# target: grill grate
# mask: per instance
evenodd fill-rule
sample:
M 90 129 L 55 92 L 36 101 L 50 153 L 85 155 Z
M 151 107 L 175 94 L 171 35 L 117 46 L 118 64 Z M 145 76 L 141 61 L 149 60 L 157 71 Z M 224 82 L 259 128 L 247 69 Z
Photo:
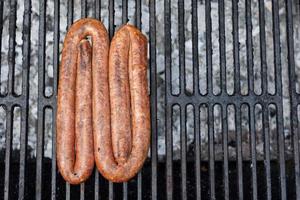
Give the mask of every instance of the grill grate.
M 149 62 L 151 101 L 151 156 L 140 173 L 131 182 L 120 184 L 108 183 L 95 169 L 91 179 L 79 186 L 72 186 L 64 182 L 57 171 L 55 155 L 56 144 L 52 141 L 52 160 L 44 157 L 46 112 L 50 112 L 52 126 L 56 128 L 55 116 L 56 110 L 57 78 L 60 56 L 61 42 L 60 23 L 65 14 L 60 12 L 60 1 L 54 1 L 53 52 L 50 56 L 53 61 L 53 87 L 52 96 L 45 95 L 46 67 L 47 1 L 39 0 L 38 57 L 38 92 L 36 144 L 36 157 L 32 158 L 28 155 L 28 129 L 30 84 L 29 79 L 31 64 L 31 27 L 37 25 L 32 23 L 32 5 L 36 0 L 24 0 L 24 13 L 22 35 L 22 91 L 19 96 L 14 90 L 15 76 L 17 0 L 12 0 L 8 2 L 0 1 L 0 37 L 4 26 L 4 9 L 9 9 L 9 36 L 7 93 L 1 93 L 0 105 L 4 110 L 1 114 L 6 115 L 5 143 L 4 152 L 0 154 L 0 176 L 5 178 L 0 183 L 0 196 L 6 200 L 13 199 L 58 199 L 206 199 L 300 199 L 299 132 L 299 108 L 300 96 L 296 91 L 297 76 L 294 49 L 294 10 L 299 9 L 300 5 L 288 0 L 284 2 L 286 14 L 286 32 L 287 58 L 283 60 L 281 54 L 280 1 L 258 1 L 259 13 L 259 27 L 261 71 L 261 94 L 255 93 L 255 64 L 252 19 L 251 0 L 245 0 L 246 38 L 246 58 L 248 93 L 242 94 L 241 76 L 239 19 L 239 0 L 232 0 L 232 21 L 233 71 L 234 77 L 233 94 L 228 94 L 228 89 L 226 72 L 227 68 L 225 22 L 225 0 L 218 0 L 218 43 L 220 74 L 220 93 L 214 94 L 213 68 L 212 5 L 210 0 L 203 1 L 205 8 L 205 19 L 199 18 L 199 1 L 191 0 L 192 64 L 192 91 L 187 91 L 185 39 L 185 0 L 178 0 L 177 6 L 178 12 L 179 90 L 178 94 L 173 93 L 172 37 L 171 0 L 164 1 L 164 29 L 157 30 L 156 1 L 149 1 Z M 165 143 L 166 149 L 162 162 L 158 154 L 158 134 L 159 130 L 158 98 L 157 31 L 164 32 L 164 102 Z M 275 86 L 275 94 L 270 94 L 268 90 L 267 44 L 265 10 L 265 3 L 272 3 L 272 20 Z M 283 95 L 282 63 L 288 61 L 288 84 L 291 128 L 292 156 L 286 154 Z M 19 160 L 12 160 L 13 128 L 16 108 L 20 108 L 21 118 Z M 179 110 L 180 142 L 180 159 L 175 161 L 173 153 L 174 111 L 176 106 Z M 236 153 L 234 160 L 230 159 L 229 140 L 229 111 L 232 107 L 235 121 Z M 88 4 L 92 4 L 94 18 L 101 19 L 101 0 L 88 1 L 81 0 L 81 18 L 88 17 Z M 275 113 L 278 159 L 273 159 L 271 153 L 271 136 L 270 113 L 275 106 Z M 222 157 L 218 160 L 216 155 L 215 126 L 216 117 L 214 113 L 218 106 L 220 111 Z M 206 51 L 206 93 L 201 93 L 199 83 L 200 75 L 199 56 L 200 51 Z M 245 159 L 243 149 L 243 107 L 247 108 L 249 147 L 249 160 Z M 187 135 L 188 107 L 192 107 L 194 143 L 192 156 L 187 145 Z M 201 117 L 203 108 L 207 113 L 208 154 L 203 156 Z M 115 32 L 115 1 L 111 0 L 108 4 L 108 30 L 111 38 Z M 143 12 L 141 0 L 135 0 L 135 25 L 141 29 Z M 205 50 L 198 47 L 199 20 L 205 20 Z M 67 2 L 67 28 L 74 22 L 74 0 Z M 257 153 L 257 138 L 260 133 L 264 139 L 263 160 L 259 159 Z M 262 132 L 256 132 L 256 106 L 260 106 L 262 117 Z M 128 22 L 128 0 L 122 0 L 122 23 Z M 55 142 L 56 130 L 52 128 L 51 137 Z M 9 8 L 4 7 L 5 3 L 9 4 Z M 2 44 L 0 39 L 0 49 Z

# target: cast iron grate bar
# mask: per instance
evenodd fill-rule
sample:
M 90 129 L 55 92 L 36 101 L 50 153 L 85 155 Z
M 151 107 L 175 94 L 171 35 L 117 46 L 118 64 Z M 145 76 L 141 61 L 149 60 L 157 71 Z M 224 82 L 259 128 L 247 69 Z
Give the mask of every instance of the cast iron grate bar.
M 111 182 L 109 182 L 109 199 L 112 200 L 114 198 L 113 189 L 114 191 L 113 184 L 112 182 Z
M 110 0 L 112 1 L 109 1 L 109 6 L 108 4 L 109 12 L 109 25 L 108 29 L 110 40 L 113 36 L 115 27 L 114 24 L 114 16 L 115 12 L 114 7 L 114 0 Z
M 66 183 L 66 200 L 70 200 L 71 199 L 70 194 L 71 196 L 70 191 L 70 186 L 71 188 L 70 184 Z
M 276 1 L 272 0 L 272 6 L 273 28 L 273 33 L 274 53 L 274 59 L 275 71 L 274 69 L 275 77 L 276 88 L 275 90 L 277 94 L 282 97 L 283 93 L 282 92 L 282 70 L 281 61 L 280 38 L 279 15 L 279 8 L 278 1 Z M 287 198 L 286 195 L 286 177 L 285 166 L 284 145 L 285 141 L 284 140 L 283 121 L 282 98 L 281 98 L 280 102 L 276 102 L 276 108 L 277 112 L 276 116 L 278 140 L 279 153 L 280 173 L 281 200 L 285 200 Z
M 205 23 L 206 27 L 205 28 L 206 36 L 205 40 L 206 38 L 205 44 L 206 42 L 206 68 L 207 72 L 206 76 L 207 76 L 206 80 L 207 82 L 207 86 L 206 90 L 205 95 L 211 96 L 212 94 L 213 85 L 212 76 L 212 35 L 212 31 L 211 12 L 211 0 L 206 0 L 205 3 Z
M 36 149 L 34 184 L 30 185 L 28 148 L 29 92 L 29 74 L 31 55 L 32 0 L 0 1 L 0 36 L 3 37 L 4 28 L 8 29 L 8 39 L 7 64 L 8 74 L 6 83 L 1 80 L 1 84 L 7 84 L 0 96 L 0 105 L 6 115 L 5 147 L 3 159 L 4 178 L 0 193 L 5 200 L 11 199 L 16 196 L 20 199 L 27 199 L 31 193 L 39 200 L 51 196 L 51 199 L 73 199 L 75 196 L 81 200 L 89 198 L 91 192 L 95 200 L 107 195 L 110 200 L 121 197 L 125 200 L 134 197 L 138 199 L 150 198 L 187 199 L 192 196 L 197 199 L 218 198 L 221 191 L 223 199 L 247 199 L 249 193 L 253 200 L 262 197 L 269 199 L 277 198 L 286 199 L 293 197 L 300 199 L 300 181 L 299 134 L 300 126 L 298 117 L 300 97 L 296 90 L 297 77 L 296 72 L 298 66 L 295 61 L 296 41 L 294 37 L 294 6 L 300 7 L 292 1 L 271 1 L 272 37 L 274 59 L 272 63 L 268 63 L 268 26 L 265 1 L 258 1 L 259 46 L 257 47 L 252 28 L 255 1 L 243 0 L 244 6 L 237 0 L 230 1 L 232 8 L 228 11 L 225 0 L 199 2 L 195 0 L 191 0 L 191 21 L 186 22 L 188 2 L 181 0 L 164 2 L 163 10 L 164 24 L 157 24 L 158 17 L 156 7 L 157 1 L 149 1 L 149 36 L 149 59 L 151 114 L 151 159 L 147 160 L 145 166 L 131 182 L 120 184 L 114 184 L 105 180 L 96 169 L 91 179 L 79 186 L 72 186 L 63 181 L 57 170 L 56 161 L 56 100 L 61 39 L 61 1 L 54 1 L 54 13 L 48 13 L 49 1 L 39 1 L 38 19 L 39 23 L 38 34 L 38 91 Z M 165 158 L 160 159 L 158 155 L 159 145 L 159 100 L 158 83 L 159 79 L 157 61 L 157 42 L 164 42 L 164 77 L 162 89 L 164 93 Z M 144 17 L 148 17 L 142 0 L 122 0 L 121 15 L 121 23 L 127 23 L 131 17 L 131 3 L 135 3 L 134 24 L 147 34 L 147 24 L 142 24 Z M 54 15 L 53 38 L 50 39 L 53 44 L 53 53 L 50 57 L 53 63 L 53 94 L 47 98 L 45 94 L 45 74 L 47 59 L 46 55 L 47 47 L 48 15 Z M 25 5 L 22 21 L 22 86 L 20 95 L 16 95 L 15 61 L 18 53 L 16 40 L 19 17 L 17 13 L 20 3 Z M 172 58 L 174 49 L 171 32 L 175 29 L 170 25 L 175 5 L 178 9 L 178 28 L 178 38 L 179 94 L 172 94 L 173 81 L 172 71 L 177 67 Z M 287 148 L 283 110 L 283 69 L 288 66 L 288 85 L 290 105 L 291 146 Z M 213 11 L 217 5 L 218 46 L 220 82 L 220 93 L 214 94 L 214 66 L 215 41 L 213 41 L 214 22 Z M 101 20 L 101 6 L 106 4 L 100 0 L 80 0 L 80 18 L 91 16 Z M 51 110 L 52 126 L 51 134 L 52 144 L 52 157 L 49 163 L 44 158 L 46 111 Z M 247 93 L 243 94 L 241 68 L 242 63 L 240 23 L 245 23 L 245 45 L 247 76 Z M 228 94 L 227 75 L 227 37 L 232 38 L 233 56 L 233 94 Z M 20 110 L 20 149 L 17 162 L 13 160 L 13 154 L 15 108 Z M 177 107 L 179 111 L 180 142 L 179 161 L 173 160 L 177 156 L 173 151 L 174 116 Z M 187 81 L 186 72 L 188 68 L 186 42 L 190 36 L 192 41 L 192 91 L 186 91 Z M 115 1 L 109 1 L 106 9 L 109 35 L 111 39 L 115 30 Z M 205 94 L 200 94 L 199 75 L 200 59 L 201 50 L 205 52 L 206 87 Z M 193 107 L 193 153 L 190 159 L 188 142 L 189 138 L 187 126 L 189 107 Z M 255 89 L 256 80 L 254 68 L 256 56 L 254 48 L 259 50 L 261 81 L 261 94 L 256 94 Z M 249 153 L 249 163 L 244 161 L 244 109 L 247 108 Z M 229 147 L 231 132 L 229 125 L 229 115 L 234 116 L 235 157 L 232 163 Z M 67 30 L 73 22 L 77 13 L 74 0 L 69 0 L 67 4 Z M 268 88 L 268 67 L 274 65 L 275 85 L 275 94 L 271 94 Z M 221 162 L 217 162 L 216 137 L 219 132 L 215 123 L 220 118 L 221 138 Z M 260 135 L 263 139 L 263 155 L 257 152 L 257 142 Z M 202 130 L 202 107 L 205 111 L 207 130 Z M 201 31 L 205 32 L 204 50 L 199 45 Z M 4 11 L 6 4 L 8 8 L 8 24 L 4 23 Z M 226 24 L 227 11 L 232 13 L 231 24 Z M 287 44 L 287 59 L 283 59 L 284 53 L 281 48 Z M 51 178 L 47 180 L 45 173 L 50 165 Z M 157 35 L 157 27 L 164 27 L 162 36 Z M 232 33 L 226 36 L 227 26 L 232 27 Z M 256 128 L 259 119 L 262 123 L 261 131 Z M 282 40 L 282 30 L 286 31 L 286 41 Z M 273 156 L 273 145 L 276 145 L 276 160 Z M 202 141 L 202 134 L 207 134 L 208 141 Z M 220 117 L 213 113 L 220 107 Z M 271 143 L 273 136 L 275 131 L 276 144 Z M 207 147 L 208 152 L 202 152 L 202 145 Z M 270 117 L 275 107 L 275 119 Z M 186 32 L 187 26 L 191 26 L 191 33 Z M 204 24 L 203 31 L 199 27 L 199 22 Z M 291 148 L 292 156 L 285 154 Z M 188 187 L 193 180 L 194 188 Z M 3 65 L 2 55 L 0 77 Z M 280 11 L 283 4 L 285 12 Z M 275 130 L 273 126 L 271 121 L 275 121 Z M 189 172 L 191 162 L 193 171 Z M 245 18 L 245 22 L 241 21 L 241 16 Z M 203 171 L 203 167 L 207 167 L 207 172 Z M 206 17 L 199 18 L 199 13 Z M 282 22 L 287 26 L 282 29 Z M 194 177 L 190 181 L 190 173 Z M 164 167 L 161 172 L 159 165 Z M 0 45 L 3 51 L 2 39 Z M 261 120 L 255 115 L 261 115 Z M 235 169 L 234 175 L 230 172 Z M 262 114 L 257 114 L 258 109 Z M 285 21 L 281 20 L 282 15 Z M 146 176 L 151 173 L 151 177 Z
M 4 1 L 0 1 L 0 38 L 1 36 L 0 45 L 0 49 L 2 49 L 2 41 L 3 25 L 3 7 Z M 4 97 L 3 96 L 1 92 L 1 89 L 0 91 L 0 97 Z M 2 71 L 0 68 L 0 80 L 1 78 L 1 71 Z M 2 57 L 0 55 L 0 64 L 1 62 Z M 0 88 L 1 86 L 1 80 L 0 82 Z
M 68 7 L 67 10 L 67 28 L 68 30 L 73 22 L 73 14 L 74 0 L 70 0 L 69 2 L 68 0 L 67 7 Z
M 266 48 L 266 36 L 265 25 L 266 27 L 265 18 L 265 8 L 264 1 L 259 1 L 259 19 L 260 37 L 260 54 L 261 64 L 262 82 L 262 94 L 266 94 L 267 92 L 268 84 L 267 77 L 267 73 Z
M 237 146 L 236 150 L 237 154 L 237 160 L 238 178 L 238 195 L 239 199 L 244 199 L 244 197 L 243 192 L 244 194 L 243 187 L 243 174 L 242 153 L 242 149 L 241 144 L 242 146 L 241 135 L 241 106 L 237 105 L 234 106 L 235 114 L 235 118 L 236 134 Z
M 262 83 L 262 95 L 266 95 L 268 91 L 267 92 L 268 85 L 267 76 L 266 45 L 266 41 L 265 20 L 265 8 L 264 1 L 259 1 L 259 14 L 260 36 L 260 57 L 261 61 Z M 271 182 L 270 161 L 270 150 L 269 135 L 269 131 L 268 112 L 265 104 L 263 105 L 262 106 L 263 118 L 262 125 L 263 123 L 264 141 L 264 159 L 266 180 L 266 195 L 268 200 L 271 200 Z
M 95 183 L 94 190 L 94 199 L 97 200 L 99 199 L 99 174 L 98 170 L 94 169 L 95 173 L 95 180 L 94 185 Z
M 195 168 L 196 186 L 196 197 L 197 199 L 201 199 L 201 171 L 200 167 L 201 161 L 201 150 L 200 143 L 201 138 L 200 133 L 200 108 L 198 107 L 194 107 L 195 121 L 194 120 L 195 134 L 194 132 L 195 138 L 195 142 L 196 146 L 195 151 Z
M 9 108 L 6 108 L 6 124 L 7 128 L 6 133 L 6 142 L 5 161 L 5 170 L 4 195 L 4 199 L 7 200 L 9 199 L 10 185 L 10 171 L 11 155 L 12 137 L 12 125 L 13 113 L 13 109 Z
M 157 191 L 157 79 L 156 75 L 157 71 L 156 64 L 156 12 L 155 8 L 156 6 L 155 1 L 151 1 L 149 2 L 150 22 L 149 20 L 150 28 L 150 35 L 149 39 L 150 47 L 150 81 L 151 83 L 150 87 L 151 109 L 151 130 L 152 134 L 151 135 L 151 194 L 152 200 L 154 200 L 158 198 Z
M 94 5 L 95 3 L 94 8 L 94 17 L 97 19 L 101 19 L 101 0 L 94 0 Z
M 123 24 L 127 23 L 128 19 L 128 0 L 122 0 L 122 22 Z
M 36 199 L 39 200 L 43 199 L 43 186 L 44 188 L 43 179 L 43 175 L 44 139 L 44 133 L 45 129 L 44 125 L 45 115 L 45 104 L 44 82 L 45 78 L 45 52 L 46 32 L 45 34 L 46 26 L 46 2 L 41 0 L 39 2 L 39 40 L 38 63 L 38 77 L 39 75 L 38 84 L 38 131 L 37 135 L 36 168 Z
M 81 0 L 81 18 L 86 18 L 87 16 L 87 0 Z
M 252 192 L 253 190 L 252 197 L 253 199 L 257 199 L 257 165 L 256 158 L 257 160 L 256 151 L 256 137 L 255 122 L 256 124 L 255 117 L 255 106 L 250 106 L 248 118 L 250 119 L 249 125 L 250 124 L 249 130 L 250 134 L 250 143 L 251 147 L 250 148 L 251 156 L 252 174 Z
M 54 74 L 58 74 L 59 62 L 59 45 L 60 33 L 59 35 L 60 23 L 59 25 L 60 17 L 59 15 L 60 11 L 60 0 L 58 0 L 54 2 L 54 29 L 53 44 L 54 42 L 53 51 L 53 72 Z M 56 156 L 56 127 L 56 120 L 54 120 L 56 115 L 56 106 L 52 106 L 52 124 L 54 128 L 52 128 L 52 161 L 51 168 L 52 172 L 51 183 L 51 199 L 54 200 L 56 199 L 57 181 L 57 177 Z M 58 76 L 54 76 L 53 79 L 53 95 L 57 94 Z
M 186 184 L 187 180 L 186 173 L 187 175 L 186 157 L 186 121 L 187 111 L 187 107 L 182 107 L 180 110 L 180 117 L 181 139 L 181 179 L 181 199 L 187 199 L 187 189 Z
M 123 200 L 127 200 L 128 198 L 128 183 L 126 182 L 124 183 L 123 184 Z
M 225 7 L 224 0 L 220 0 L 218 6 L 219 24 L 219 41 L 220 49 L 219 47 L 220 61 L 220 65 L 221 83 L 221 93 L 226 93 L 226 51 L 225 40 L 226 42 L 225 33 Z
M 220 49 L 219 47 L 220 60 L 220 64 L 221 84 L 221 94 L 226 92 L 226 47 L 225 40 L 226 42 L 225 33 L 225 5 L 224 0 L 220 0 L 219 3 L 218 9 L 219 19 L 219 41 Z M 224 199 L 229 200 L 229 179 L 228 158 L 228 133 L 227 120 L 226 122 L 227 116 L 227 106 L 223 106 L 221 113 L 222 119 L 222 128 L 223 134 L 222 138 L 223 142 L 222 144 L 223 156 L 223 173 L 224 195 Z
M 173 105 L 168 101 L 171 96 L 171 84 L 172 80 L 171 75 L 171 50 L 172 52 L 171 45 L 171 15 L 170 0 L 166 0 L 164 3 L 164 35 L 165 43 L 164 41 L 165 51 L 165 98 L 166 96 L 165 103 L 165 134 L 166 156 L 166 198 L 169 200 L 173 199 L 173 164 L 172 160 L 173 160 L 173 152 L 172 144 L 173 146 L 172 125 L 172 109 Z
M 137 178 L 137 189 L 138 187 L 137 194 L 137 199 L 140 200 L 142 199 L 142 168 L 141 171 L 138 173 Z
M 214 105 L 205 105 L 206 108 L 207 106 L 208 114 L 208 134 L 209 152 L 209 172 L 210 190 L 210 197 L 211 199 L 215 199 L 216 198 L 215 183 L 215 172 L 214 147 L 214 124 L 213 113 Z
M 85 183 L 81 183 L 80 186 L 80 200 L 84 200 L 85 187 Z
M 197 0 L 192 0 L 192 44 L 193 72 L 193 78 L 194 76 L 193 84 L 194 89 L 192 94 L 196 94 L 201 91 L 199 91 L 199 69 L 198 48 L 198 10 L 198 4 Z M 193 106 L 195 119 L 194 117 L 194 129 L 195 147 L 196 145 L 195 152 L 195 164 L 196 194 L 196 198 L 200 200 L 201 198 L 201 181 L 200 166 L 201 162 L 200 143 L 200 112 L 200 108 L 197 106 Z
M 141 4 L 141 0 L 136 0 L 135 2 L 136 6 L 135 15 L 135 20 L 136 20 L 135 24 L 138 29 L 141 29 L 142 22 L 141 21 L 142 11 L 141 13 L 142 9 Z
M 224 106 L 222 109 L 222 121 L 223 139 L 223 165 L 224 163 L 223 170 L 224 170 L 223 175 L 224 192 L 224 196 L 226 200 L 229 200 L 229 175 L 228 158 L 228 128 L 227 121 L 228 113 L 227 115 L 228 106 Z
M 240 71 L 240 64 L 239 43 L 239 35 L 238 31 L 239 29 L 238 25 L 239 23 L 238 18 L 239 14 L 238 7 L 238 1 L 236 0 L 232 0 L 232 14 L 233 46 L 233 54 L 234 62 L 233 60 L 234 70 L 234 93 L 241 94 Z M 242 158 L 241 137 L 241 123 L 240 114 L 241 104 L 234 104 L 235 114 L 235 127 L 237 144 L 236 153 L 237 161 L 238 181 L 237 179 L 238 185 L 238 197 L 240 200 L 244 199 L 243 182 L 243 173 Z
M 271 199 L 272 198 L 271 193 L 271 179 L 270 154 L 270 133 L 269 124 L 268 109 L 269 109 L 267 105 L 263 105 L 262 107 L 263 117 L 263 122 L 264 140 L 264 156 L 265 162 L 264 160 L 265 166 L 266 179 L 267 193 L 267 199 Z
M 211 11 L 211 2 L 210 0 L 206 0 L 205 3 L 205 8 L 206 40 L 206 56 L 207 82 L 207 86 L 206 95 L 207 95 L 211 96 L 213 92 L 213 85 L 212 64 L 212 32 Z M 210 183 L 209 188 L 210 193 L 209 194 L 211 199 L 215 199 L 216 198 L 215 189 L 215 173 L 214 152 L 214 125 L 213 114 L 214 104 L 212 104 L 208 103 L 203 105 L 207 108 L 208 116 L 208 123 L 207 121 L 208 127 L 208 146 L 209 168 L 209 179 Z

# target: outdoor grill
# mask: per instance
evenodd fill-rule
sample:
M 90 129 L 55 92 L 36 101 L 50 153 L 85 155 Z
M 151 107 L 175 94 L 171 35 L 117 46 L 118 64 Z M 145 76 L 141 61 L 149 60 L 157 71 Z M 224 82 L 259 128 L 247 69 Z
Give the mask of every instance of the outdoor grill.
M 299 154 L 300 98 L 300 35 L 300 2 L 291 0 L 234 0 L 230 1 L 220 0 L 190 1 L 178 0 L 157 1 L 153 0 L 113 0 L 109 1 L 91 0 L 49 1 L 39 0 L 0 0 L 1 67 L 0 74 L 1 97 L 0 103 L 0 199 L 174 199 L 300 199 L 300 158 Z M 149 87 L 151 103 L 151 126 L 152 132 L 149 156 L 139 174 L 127 183 L 111 183 L 104 179 L 95 168 L 91 177 L 82 185 L 72 186 L 65 182 L 57 170 L 55 155 L 56 123 L 55 119 L 58 73 L 62 43 L 66 30 L 74 22 L 76 14 L 83 18 L 88 16 L 103 20 L 111 39 L 118 25 L 129 21 L 143 31 L 149 39 Z M 32 113 L 36 113 L 32 134 L 29 125 Z M 15 136 L 15 124 L 19 124 L 18 137 Z M 159 18 L 157 13 L 162 11 L 164 18 Z M 266 9 L 270 9 L 271 16 L 267 17 Z M 8 45 L 8 50 L 3 49 L 5 41 Z M 21 14 L 17 12 L 20 7 L 24 10 Z M 22 27 L 18 27 L 18 20 L 22 22 Z M 8 37 L 4 36 L 4 28 L 8 33 Z M 38 7 L 37 15 L 32 9 Z M 31 100 L 32 96 L 36 96 L 36 102 Z M 37 84 L 30 83 L 36 78 Z M 6 56 L 8 64 L 3 64 Z M 229 2 L 232 8 L 225 7 Z M 191 31 L 187 32 L 186 27 L 190 27 Z M 36 55 L 32 50 L 37 47 Z M 31 73 L 36 69 L 36 76 Z M 18 70 L 16 64 L 21 63 Z M 161 57 L 158 52 L 164 52 Z M 35 38 L 39 43 L 34 44 Z M 127 5 L 134 5 L 133 9 Z M 230 13 L 229 20 L 226 13 Z

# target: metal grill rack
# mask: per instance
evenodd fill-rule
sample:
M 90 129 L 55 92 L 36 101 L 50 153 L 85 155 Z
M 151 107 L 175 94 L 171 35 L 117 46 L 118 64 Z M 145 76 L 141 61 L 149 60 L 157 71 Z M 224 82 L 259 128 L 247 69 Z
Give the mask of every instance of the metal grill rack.
M 22 83 L 21 94 L 17 94 L 14 90 L 15 76 L 17 0 L 6 1 L 0 0 L 0 37 L 4 28 L 3 9 L 9 9 L 9 39 L 7 92 L 1 93 L 0 104 L 6 117 L 5 145 L 4 150 L 0 155 L 0 198 L 7 199 L 148 199 L 300 199 L 299 132 L 299 117 L 298 108 L 300 97 L 296 90 L 297 77 L 296 72 L 294 50 L 293 20 L 300 20 L 294 18 L 293 12 L 300 9 L 299 2 L 288 0 L 284 2 L 286 14 L 286 32 L 287 58 L 282 60 L 281 51 L 279 8 L 278 0 L 267 1 L 272 4 L 272 20 L 275 86 L 275 94 L 268 93 L 267 51 L 268 45 L 266 39 L 266 22 L 264 8 L 266 1 L 259 0 L 259 27 L 261 71 L 261 95 L 254 92 L 255 82 L 253 67 L 255 58 L 253 54 L 252 21 L 251 0 L 245 0 L 247 72 L 248 90 L 247 94 L 242 94 L 241 89 L 240 47 L 239 38 L 239 0 L 232 0 L 232 22 L 234 85 L 233 95 L 227 93 L 226 74 L 227 66 L 225 34 L 225 0 L 218 0 L 218 15 L 220 79 L 220 91 L 217 95 L 213 91 L 213 61 L 211 0 L 201 1 L 205 6 L 205 21 L 206 67 L 207 86 L 205 94 L 200 92 L 199 79 L 199 52 L 204 50 L 198 48 L 199 1 L 191 0 L 192 30 L 192 91 L 186 92 L 185 37 L 185 0 L 178 0 L 179 76 L 179 91 L 176 95 L 172 91 L 173 82 L 172 71 L 172 57 L 171 0 L 164 0 L 164 29 L 157 30 L 156 7 L 157 0 L 149 0 L 149 56 L 151 112 L 151 126 L 152 130 L 150 156 L 140 173 L 128 183 L 116 184 L 108 182 L 95 170 L 91 178 L 79 186 L 72 186 L 64 182 L 57 170 L 55 155 L 55 142 L 52 141 L 52 159 L 44 158 L 45 111 L 51 111 L 52 126 L 55 127 L 56 100 L 60 51 L 60 21 L 62 17 L 67 17 L 68 28 L 73 22 L 74 8 L 74 0 L 68 1 L 67 13 L 60 13 L 60 0 L 54 0 L 53 53 L 50 57 L 53 61 L 53 90 L 50 96 L 45 95 L 45 68 L 47 1 L 39 0 L 38 57 L 38 93 L 36 147 L 36 157 L 32 158 L 28 155 L 28 139 L 29 97 L 30 93 L 29 80 L 31 52 L 31 27 L 37 25 L 32 23 L 31 7 L 36 0 L 24 0 L 24 13 L 22 33 Z M 164 50 L 165 70 L 164 85 L 165 140 L 166 150 L 164 159 L 158 159 L 158 119 L 157 40 L 157 31 L 164 32 Z M 287 155 L 285 147 L 282 66 L 282 62 L 287 62 L 289 79 L 288 84 L 290 113 L 291 147 L 292 155 Z M 174 106 L 179 107 L 180 125 L 180 160 L 173 160 L 173 118 Z M 231 105 L 234 109 L 236 145 L 235 160 L 229 159 L 228 118 L 228 109 Z M 222 159 L 216 159 L 215 150 L 215 119 L 214 110 L 216 106 L 220 108 L 222 129 Z M 277 147 L 277 159 L 272 159 L 270 153 L 270 105 L 275 106 Z M 250 159 L 243 159 L 242 110 L 243 105 L 248 108 L 248 130 Z M 15 108 L 20 109 L 20 147 L 15 161 L 12 157 L 14 151 L 12 147 Z M 203 107 L 207 114 L 208 153 L 206 160 L 202 156 L 200 116 Z M 87 8 L 89 2 L 93 8 L 92 16 L 101 19 L 101 0 L 81 0 L 81 18 L 88 16 Z M 194 126 L 194 138 L 192 155 L 187 145 L 187 106 L 192 106 Z M 108 29 L 110 37 L 115 33 L 115 19 L 114 0 L 108 2 Z M 141 0 L 135 0 L 135 25 L 140 29 L 143 25 L 141 19 L 143 13 Z M 256 141 L 258 134 L 262 134 L 264 141 L 263 160 L 258 159 Z M 258 133 L 255 126 L 256 120 L 255 110 L 259 104 L 262 115 L 262 132 Z M 122 23 L 128 22 L 128 0 L 122 0 Z M 52 128 L 51 137 L 55 141 L 56 131 Z

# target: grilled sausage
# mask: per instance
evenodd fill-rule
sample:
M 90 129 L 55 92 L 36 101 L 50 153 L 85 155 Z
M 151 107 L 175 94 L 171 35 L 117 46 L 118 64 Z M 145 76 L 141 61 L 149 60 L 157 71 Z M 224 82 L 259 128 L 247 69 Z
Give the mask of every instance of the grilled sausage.
M 117 31 L 111 42 L 109 53 L 109 71 L 107 76 L 107 71 L 103 70 L 98 79 L 93 79 L 93 86 L 95 98 L 93 98 L 94 102 L 93 106 L 93 120 L 94 142 L 95 159 L 97 167 L 103 176 L 109 180 L 115 182 L 123 182 L 128 180 L 134 176 L 141 168 L 147 156 L 150 140 L 150 111 L 148 94 L 147 89 L 147 39 L 139 30 L 130 25 L 125 25 Z M 107 77 L 109 80 L 109 89 L 107 83 Z
M 70 28 L 65 38 L 59 76 L 59 80 L 57 114 L 57 160 L 58 168 L 61 174 L 66 181 L 72 184 L 78 184 L 86 180 L 91 174 L 94 166 L 92 118 L 92 103 L 95 103 L 95 98 L 102 94 L 108 94 L 108 90 L 104 91 L 96 90 L 100 88 L 92 86 L 92 78 L 94 86 L 97 79 L 105 81 L 104 85 L 107 85 L 107 80 L 102 75 L 107 73 L 109 41 L 107 31 L 101 22 L 93 19 L 81 19 L 73 24 Z M 86 40 L 87 36 L 91 36 L 92 42 L 92 48 L 88 40 Z M 98 96 L 92 96 L 92 87 Z M 97 83 L 100 85 L 104 83 Z

